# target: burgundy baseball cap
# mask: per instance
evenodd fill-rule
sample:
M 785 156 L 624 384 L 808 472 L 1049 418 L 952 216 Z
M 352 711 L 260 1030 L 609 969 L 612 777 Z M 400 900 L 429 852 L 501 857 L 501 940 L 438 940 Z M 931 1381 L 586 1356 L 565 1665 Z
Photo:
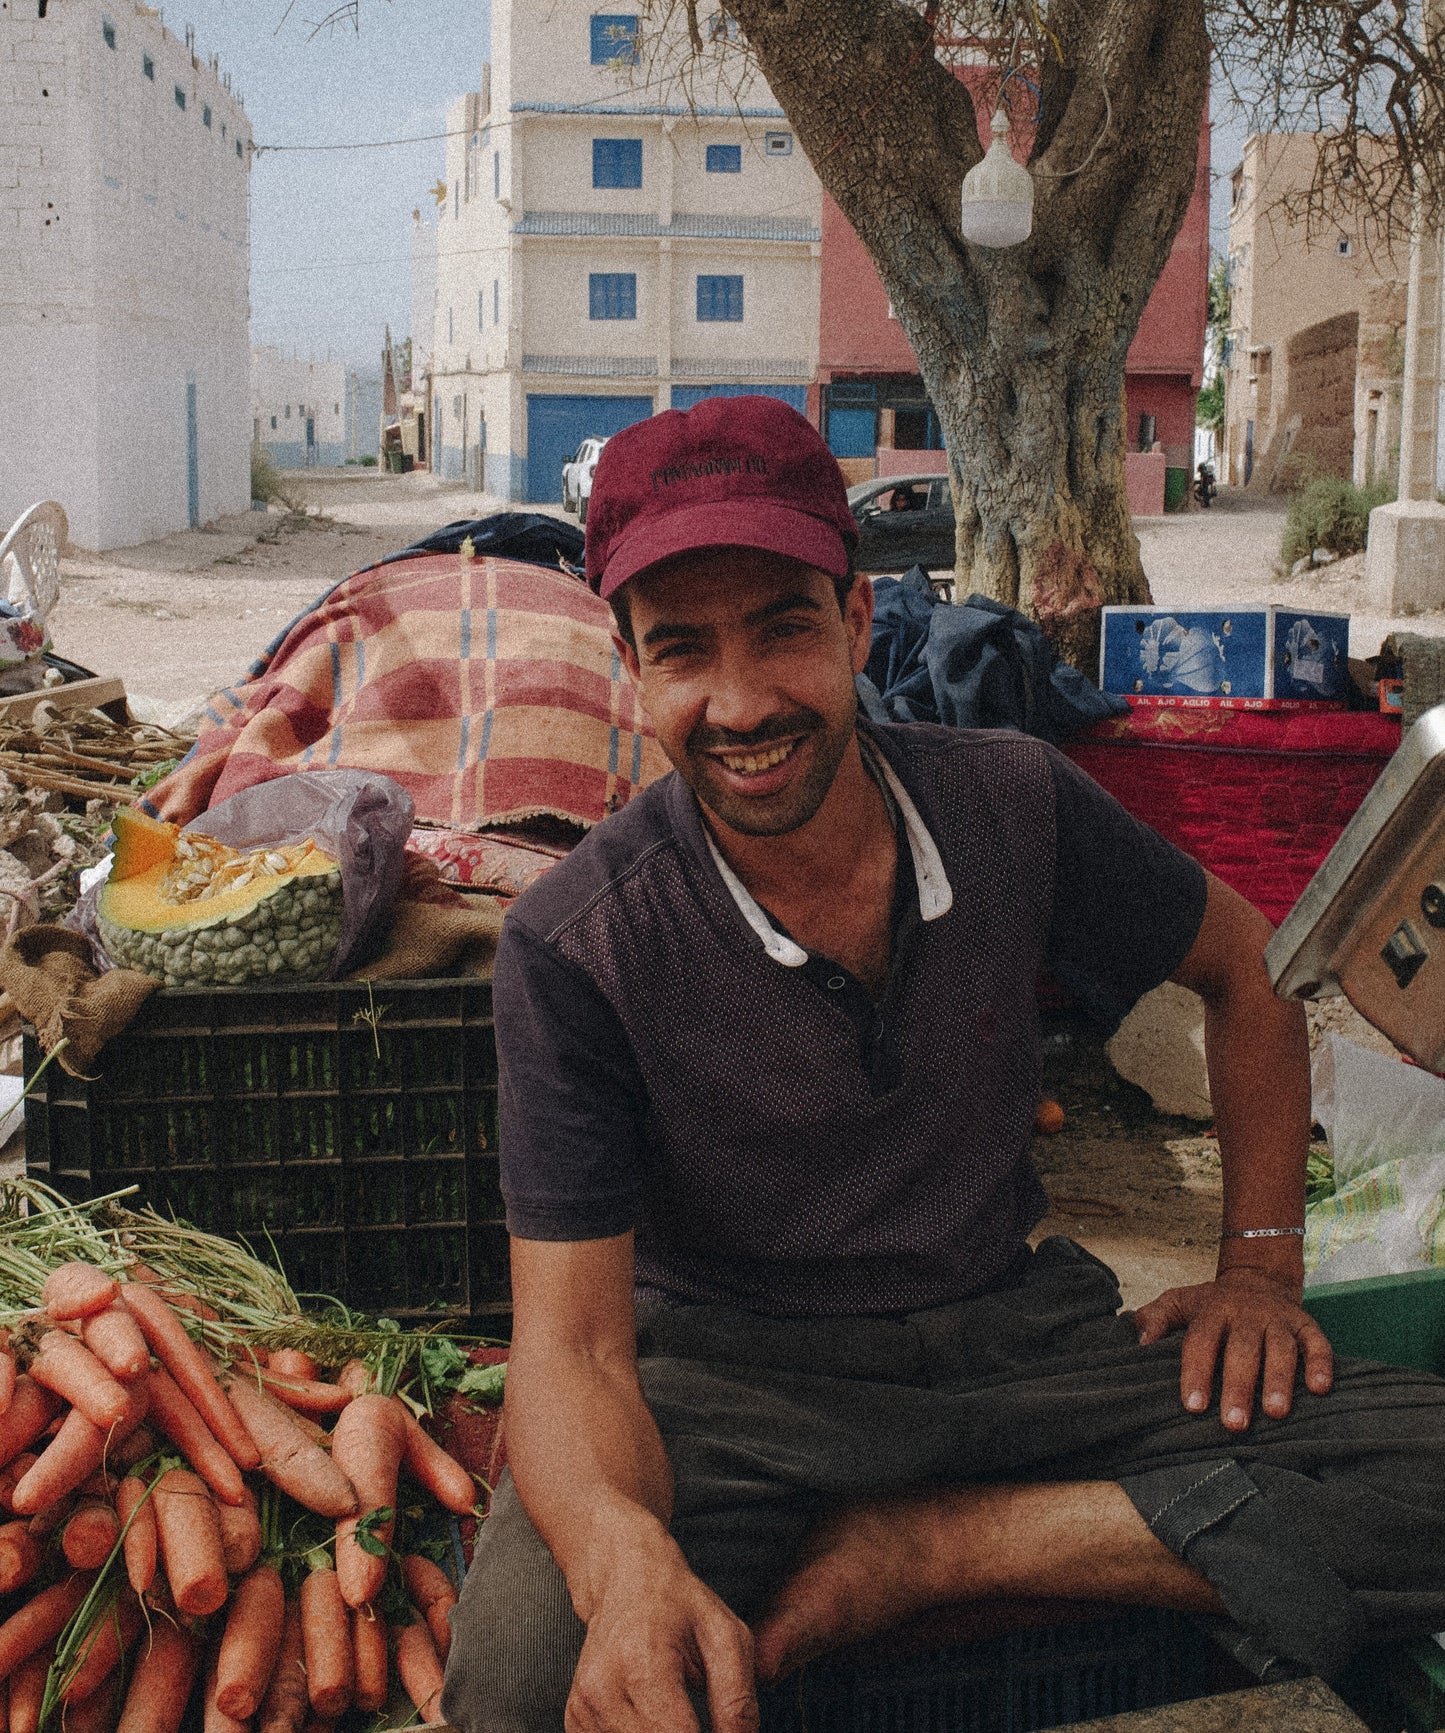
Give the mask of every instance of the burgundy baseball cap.
M 642 570 L 681 552 L 714 547 L 745 547 L 782 555 L 839 578 L 847 575 L 857 533 L 839 466 L 819 434 L 803 416 L 776 397 L 756 396 L 705 399 L 689 411 L 667 411 L 633 425 L 606 441 L 594 474 L 586 534 L 586 573 L 589 584 L 605 600 Z

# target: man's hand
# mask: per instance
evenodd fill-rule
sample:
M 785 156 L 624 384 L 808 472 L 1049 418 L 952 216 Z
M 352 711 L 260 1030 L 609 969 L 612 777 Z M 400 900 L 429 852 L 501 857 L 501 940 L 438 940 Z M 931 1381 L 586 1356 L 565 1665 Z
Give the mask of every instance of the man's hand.
M 1208 1409 L 1216 1369 L 1223 1349 L 1220 1407 L 1222 1423 L 1232 1431 L 1244 1431 L 1250 1423 L 1256 1391 L 1262 1384 L 1262 1411 L 1271 1418 L 1284 1418 L 1290 1411 L 1299 1356 L 1303 1352 L 1307 1388 L 1315 1394 L 1327 1394 L 1333 1383 L 1332 1349 L 1323 1331 L 1298 1303 L 1299 1285 L 1256 1269 L 1235 1267 L 1221 1273 L 1215 1281 L 1168 1291 L 1134 1314 L 1141 1345 L 1148 1346 L 1184 1327 L 1180 1393 L 1185 1407 L 1196 1414 Z
M 751 1632 L 687 1567 L 670 1540 L 652 1556 L 628 1558 L 613 1574 L 591 1618 L 564 1718 L 567 1733 L 696 1733 L 698 1723 L 685 1687 L 705 1685 L 713 1733 L 753 1733 L 758 1724 Z

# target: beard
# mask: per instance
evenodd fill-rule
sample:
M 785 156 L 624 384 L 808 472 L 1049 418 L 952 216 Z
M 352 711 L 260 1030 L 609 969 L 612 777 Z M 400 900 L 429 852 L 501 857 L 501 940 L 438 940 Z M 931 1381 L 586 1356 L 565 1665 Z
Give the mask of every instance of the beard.
M 674 766 L 705 809 L 733 831 L 748 836 L 778 836 L 788 834 L 808 823 L 821 808 L 832 786 L 856 727 L 856 704 L 846 719 L 832 724 L 810 707 L 778 714 L 744 735 L 699 725 L 690 734 Z M 720 768 L 712 755 L 721 750 L 742 754 L 763 752 L 779 741 L 795 741 L 791 760 L 795 771 L 775 793 L 754 795 L 737 788 Z

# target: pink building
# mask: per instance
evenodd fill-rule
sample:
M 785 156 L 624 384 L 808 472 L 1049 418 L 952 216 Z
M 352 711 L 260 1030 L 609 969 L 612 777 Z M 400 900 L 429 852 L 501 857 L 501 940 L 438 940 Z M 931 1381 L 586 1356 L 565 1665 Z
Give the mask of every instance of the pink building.
M 888 474 L 945 471 L 942 434 L 910 347 L 867 252 L 836 204 L 823 194 L 819 383 L 810 390 L 809 409 L 852 483 Z M 1187 498 L 1192 470 L 1196 398 L 1201 385 L 1208 303 L 1210 169 L 1210 127 L 1207 113 L 1201 131 L 1195 192 L 1171 256 L 1146 307 L 1129 354 L 1126 385 L 1130 498 L 1136 514 L 1156 513 Z M 1162 451 L 1144 452 L 1141 442 L 1151 434 Z

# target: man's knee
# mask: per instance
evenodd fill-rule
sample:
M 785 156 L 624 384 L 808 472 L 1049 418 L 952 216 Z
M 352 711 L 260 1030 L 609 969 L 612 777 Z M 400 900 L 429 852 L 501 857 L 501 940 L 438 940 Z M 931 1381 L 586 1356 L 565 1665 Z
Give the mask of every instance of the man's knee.
M 509 1476 L 503 1476 L 489 1517 L 480 1532 L 474 1560 L 452 1619 L 453 1634 L 441 1705 L 446 1722 L 466 1733 L 559 1733 L 584 1633 L 571 1604 L 563 1575 L 522 1509 Z

